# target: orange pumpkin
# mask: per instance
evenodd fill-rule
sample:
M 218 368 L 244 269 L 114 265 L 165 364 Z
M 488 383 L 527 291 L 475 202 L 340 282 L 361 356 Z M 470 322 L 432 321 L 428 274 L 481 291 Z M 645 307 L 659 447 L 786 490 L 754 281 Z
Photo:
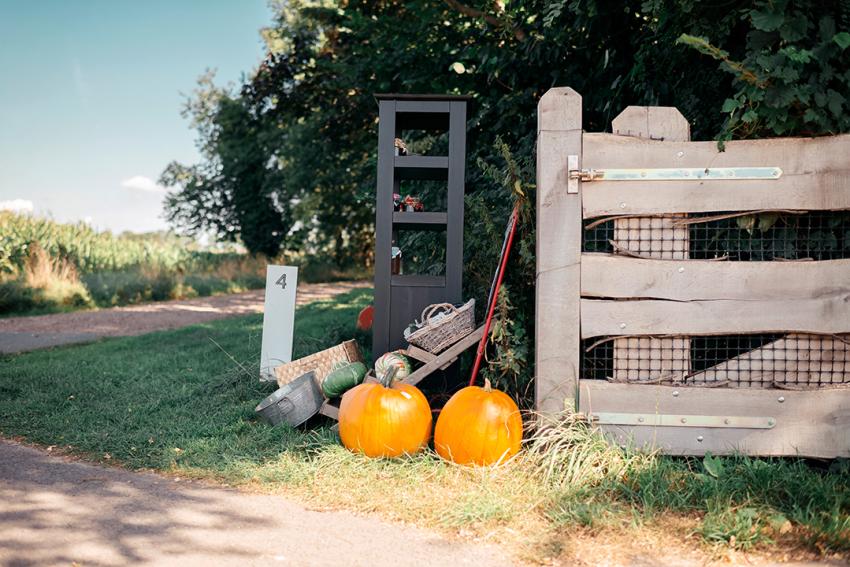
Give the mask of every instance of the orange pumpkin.
M 342 397 L 339 413 L 339 434 L 344 446 L 354 452 L 359 452 L 371 457 L 393 457 L 415 453 L 427 445 L 431 435 L 432 415 L 428 401 L 418 388 L 411 385 L 392 381 L 393 372 L 384 383 L 363 383 L 348 391 Z
M 440 456 L 459 464 L 470 465 L 489 465 L 506 460 L 517 453 L 520 449 L 523 427 L 521 415 L 515 402 L 505 393 L 491 388 L 490 380 L 485 380 L 484 388 L 473 386 L 464 388 L 453 395 L 442 410 L 437 421 L 434 438 L 435 449 Z

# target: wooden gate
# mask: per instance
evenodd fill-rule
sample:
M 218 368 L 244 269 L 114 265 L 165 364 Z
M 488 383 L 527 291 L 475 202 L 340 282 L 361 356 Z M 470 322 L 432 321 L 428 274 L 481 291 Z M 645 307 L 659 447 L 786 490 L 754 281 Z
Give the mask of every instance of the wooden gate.
M 657 447 L 671 454 L 735 453 L 823 457 L 850 456 L 850 213 L 850 135 L 807 139 L 781 139 L 729 142 L 722 153 L 715 142 L 690 142 L 688 121 L 673 107 L 629 107 L 612 122 L 613 134 L 582 132 L 581 96 L 570 88 L 555 88 L 546 93 L 538 105 L 536 385 L 537 409 L 542 412 L 580 411 L 618 443 Z

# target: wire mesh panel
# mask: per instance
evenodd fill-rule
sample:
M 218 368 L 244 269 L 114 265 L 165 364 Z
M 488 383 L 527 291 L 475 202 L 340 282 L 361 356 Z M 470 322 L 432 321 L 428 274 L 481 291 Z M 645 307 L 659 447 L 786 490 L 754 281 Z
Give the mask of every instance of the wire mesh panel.
M 772 333 L 768 334 L 676 337 L 660 336 L 621 337 L 599 337 L 583 341 L 582 377 L 625 382 L 689 384 L 705 386 L 762 388 L 769 387 L 806 389 L 850 384 L 850 336 Z M 726 213 L 605 219 L 585 222 L 583 251 L 617 254 L 644 258 L 737 261 L 783 261 L 850 259 L 850 212 L 819 211 L 806 213 Z M 612 274 L 612 277 L 628 277 L 628 274 Z
M 850 258 L 850 212 L 818 211 L 798 214 L 782 213 L 743 214 L 734 212 L 728 213 L 690 215 L 686 218 L 674 215 L 585 221 L 583 252 L 625 253 L 631 255 L 653 257 L 650 251 L 666 251 L 673 253 L 682 250 L 682 230 L 687 232 L 687 259 L 719 259 L 735 261 L 829 260 Z
M 608 337 L 583 341 L 582 374 L 583 378 L 606 379 L 614 381 L 723 387 L 732 387 L 805 389 L 845 385 L 850 387 L 850 335 L 828 336 L 795 333 L 786 335 L 739 335 L 696 337 L 664 337 L 666 348 L 659 348 L 661 337 L 638 337 L 625 339 Z M 615 356 L 614 341 L 627 341 L 628 348 L 618 348 Z M 686 356 L 690 370 L 686 370 L 680 362 Z M 652 374 L 653 379 L 645 379 Z

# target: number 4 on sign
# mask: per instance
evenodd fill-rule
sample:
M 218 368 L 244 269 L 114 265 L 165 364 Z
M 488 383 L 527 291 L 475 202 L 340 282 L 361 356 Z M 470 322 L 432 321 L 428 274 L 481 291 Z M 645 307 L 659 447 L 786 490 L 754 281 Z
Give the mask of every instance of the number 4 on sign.
M 280 285 L 283 290 L 285 290 L 287 285 L 286 282 L 287 274 L 283 273 L 280 277 L 275 283 L 275 285 Z

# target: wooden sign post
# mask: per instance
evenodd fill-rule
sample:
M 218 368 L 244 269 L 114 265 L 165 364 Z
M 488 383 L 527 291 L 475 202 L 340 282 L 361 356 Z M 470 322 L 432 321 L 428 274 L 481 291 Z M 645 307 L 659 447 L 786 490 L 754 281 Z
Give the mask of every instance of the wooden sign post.
M 267 270 L 267 276 L 266 281 L 260 371 L 260 381 L 275 381 L 275 368 L 292 360 L 293 334 L 298 268 L 291 266 L 268 265 Z

